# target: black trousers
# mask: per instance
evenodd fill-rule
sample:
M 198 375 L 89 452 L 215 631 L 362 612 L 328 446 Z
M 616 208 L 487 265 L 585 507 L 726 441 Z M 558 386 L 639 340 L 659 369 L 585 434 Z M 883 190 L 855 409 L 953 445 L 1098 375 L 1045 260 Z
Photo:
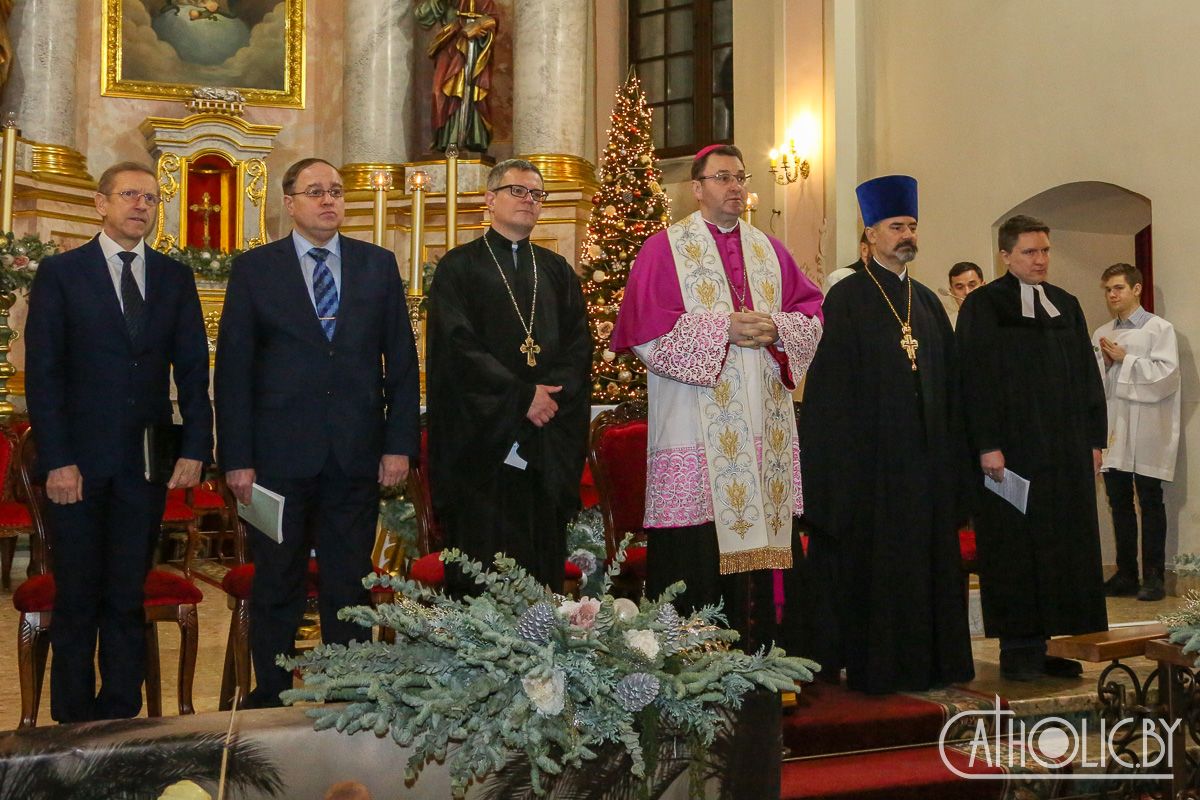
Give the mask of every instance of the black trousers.
M 444 528 L 447 547 L 457 547 L 473 560 L 481 562 L 486 570 L 494 570 L 493 562 L 496 554 L 501 552 L 512 558 L 533 577 L 556 592 L 563 592 L 566 551 L 566 527 L 574 511 L 556 507 L 543 488 L 540 475 L 532 468 L 524 470 L 501 464 L 492 475 L 451 506 L 440 510 L 439 515 Z M 471 596 L 479 593 L 479 586 L 463 577 L 455 564 L 446 570 L 446 589 L 453 597 Z
M 797 528 L 793 524 L 793 569 L 784 571 L 786 607 L 782 624 L 777 621 L 774 590 L 775 570 L 762 570 L 724 575 L 720 574 L 720 553 L 714 524 L 709 522 L 695 527 L 647 529 L 646 596 L 655 599 L 674 582 L 683 580 L 688 588 L 674 603 L 680 614 L 685 616 L 706 606 L 721 603 L 730 627 L 742 635 L 735 647 L 753 653 L 758 647 L 778 643 L 790 653 L 800 653 L 802 645 L 798 621 L 801 599 L 800 574 L 804 559 Z
M 309 478 L 281 479 L 265 475 L 256 476 L 259 484 L 284 496 L 283 543 L 276 543 L 261 532 L 250 527 L 248 536 L 255 569 L 250 605 L 250 645 L 257 685 L 247 701 L 251 707 L 279 706 L 279 693 L 292 687 L 291 673 L 276 664 L 277 655 L 293 653 L 295 636 L 306 606 L 306 573 L 311 550 L 316 549 L 320 575 L 318 602 L 323 644 L 370 640 L 371 631 L 355 623 L 337 619 L 338 609 L 363 604 L 370 600 L 361 580 L 372 571 L 371 557 L 379 509 L 379 487 L 376 476 L 368 478 L 347 476 L 331 454 L 320 474 Z
M 1142 542 L 1141 549 L 1143 578 L 1163 577 L 1165 568 L 1166 515 L 1160 479 L 1118 470 L 1109 470 L 1102 473 L 1112 515 L 1116 543 L 1118 572 L 1135 579 L 1138 575 L 1138 528 L 1134 500 L 1135 487 L 1142 518 Z
M 139 470 L 131 467 L 113 478 L 84 478 L 82 501 L 66 505 L 47 503 L 47 520 L 52 547 L 56 595 L 49 635 L 53 653 L 51 672 L 51 716 L 60 723 L 134 717 L 141 711 L 145 669 L 144 584 L 160 529 L 166 494 L 165 487 L 147 483 Z M 98 638 L 101 687 L 97 695 L 95 667 Z

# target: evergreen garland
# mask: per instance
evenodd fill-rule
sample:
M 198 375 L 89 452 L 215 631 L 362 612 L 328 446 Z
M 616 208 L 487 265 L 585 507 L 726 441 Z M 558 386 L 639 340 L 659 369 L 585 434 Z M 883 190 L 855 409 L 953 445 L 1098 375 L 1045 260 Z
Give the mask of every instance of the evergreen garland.
M 455 797 L 463 797 L 470 784 L 504 768 L 511 752 L 525 755 L 534 792 L 544 796 L 548 779 L 593 758 L 603 743 L 620 744 L 631 759 L 633 774 L 642 779 L 654 774 L 658 740 L 668 735 L 683 737 L 698 763 L 729 720 L 722 710 L 738 708 L 750 690 L 791 691 L 811 680 L 819 665 L 775 648 L 750 654 L 729 648 L 739 634 L 713 624 L 722 620 L 720 609 L 710 607 L 684 619 L 670 605 L 685 587 L 677 582 L 658 599 L 635 603 L 610 596 L 611 578 L 620 571 L 628 536 L 601 581 L 601 597 L 570 601 L 545 589 L 511 559 L 498 554 L 493 572 L 454 549 L 443 551 L 443 562 L 456 565 L 481 588 L 479 596 L 457 600 L 401 577 L 372 575 L 363 580 L 367 588 L 385 587 L 397 592 L 394 604 L 345 608 L 338 615 L 367 627 L 378 625 L 396 630 L 396 643 L 371 642 L 321 646 L 297 658 L 280 658 L 280 665 L 303 672 L 304 687 L 283 693 L 284 702 L 346 702 L 308 710 L 317 730 L 332 728 L 351 734 L 366 730 L 413 750 L 404 777 L 411 784 L 431 759 L 446 763 Z

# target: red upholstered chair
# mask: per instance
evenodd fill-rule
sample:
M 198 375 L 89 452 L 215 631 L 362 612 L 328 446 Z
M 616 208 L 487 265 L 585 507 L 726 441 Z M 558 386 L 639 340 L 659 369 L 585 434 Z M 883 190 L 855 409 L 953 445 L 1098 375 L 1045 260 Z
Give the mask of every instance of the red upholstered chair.
M 235 533 L 233 529 L 236 516 L 235 506 L 228 502 L 221 488 L 222 479 L 218 478 L 204 483 L 192 489 L 176 489 L 169 492 L 169 498 L 188 507 L 193 513 L 195 523 L 188 531 L 184 562 L 184 574 L 190 577 L 195 553 L 203 543 L 215 548 L 218 558 L 222 555 L 225 543 L 233 540 Z M 207 521 L 208 526 L 215 523 L 215 528 L 200 525 Z
M 642 401 L 627 401 L 613 409 L 602 412 L 591 422 L 589 464 L 599 496 L 599 504 L 605 529 L 606 548 L 611 561 L 625 533 L 635 533 L 635 543 L 627 548 L 625 564 L 620 577 L 630 585 L 636 596 L 642 594 L 646 573 L 645 559 L 646 553 L 643 525 L 645 502 L 647 457 L 647 407 Z
M 429 482 L 428 449 L 427 428 L 423 417 L 421 427 L 420 457 L 410 469 L 406 485 L 406 495 L 413 504 L 416 515 L 418 551 L 421 555 L 410 564 L 409 577 L 432 588 L 440 588 L 444 582 L 444 565 L 440 558 L 443 541 L 443 532 L 434 515 Z M 571 596 L 578 596 L 582 573 L 580 568 L 569 560 L 564 563 L 564 581 L 563 592 Z
M 30 576 L 14 593 L 13 602 L 20 615 L 18 635 L 18 663 L 22 702 L 20 728 L 36 726 L 49 643 L 48 634 L 56 594 L 53 573 L 53 543 L 46 533 L 43 510 L 46 502 L 43 480 L 35 474 L 36 452 L 31 430 L 22 435 L 19 447 L 19 471 L 21 492 L 30 510 L 32 522 Z M 181 637 L 178 680 L 179 714 L 194 714 L 192 699 L 198 636 L 197 604 L 204 598 L 199 589 L 189 581 L 171 572 L 151 570 L 145 582 L 146 668 L 146 704 L 148 716 L 161 716 L 161 682 L 156 622 L 172 622 L 178 625 Z
M 964 595 L 969 603 L 970 574 L 978 572 L 976 534 L 973 529 L 965 527 L 958 531 L 964 583 Z
M 16 548 L 18 536 L 32 534 L 32 518 L 25 504 L 15 499 L 18 467 L 12 457 L 18 437 L 12 428 L 0 429 L 0 585 L 6 591 L 11 590 L 11 570 Z

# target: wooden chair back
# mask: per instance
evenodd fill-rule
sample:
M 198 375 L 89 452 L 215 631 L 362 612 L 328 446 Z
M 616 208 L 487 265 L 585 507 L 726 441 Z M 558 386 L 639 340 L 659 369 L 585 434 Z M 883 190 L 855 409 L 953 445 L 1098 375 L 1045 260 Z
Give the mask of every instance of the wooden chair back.
M 14 493 L 15 499 L 26 504 L 33 522 L 30 538 L 31 551 L 28 576 L 47 574 L 51 572 L 53 561 L 53 542 L 47 532 L 46 513 L 47 498 L 45 489 L 46 475 L 38 468 L 36 446 L 32 428 L 28 428 L 21 434 L 18 444 L 17 472 L 18 478 Z

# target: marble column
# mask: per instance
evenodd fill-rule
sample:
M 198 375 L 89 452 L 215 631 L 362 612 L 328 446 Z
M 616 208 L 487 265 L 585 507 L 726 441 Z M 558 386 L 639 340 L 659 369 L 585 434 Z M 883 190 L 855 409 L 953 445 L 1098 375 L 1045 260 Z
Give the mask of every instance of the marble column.
M 8 24 L 8 31 L 14 50 L 14 60 L 4 92 L 4 100 L 0 113 L 14 112 L 23 136 L 33 141 L 75 149 L 75 87 L 76 75 L 78 10 L 74 4 L 55 0 L 21 0 L 15 3 Z
M 347 165 L 397 165 L 409 159 L 412 145 L 412 127 L 408 122 L 414 118 L 415 80 L 415 23 L 413 15 L 414 0 L 345 0 L 344 4 L 343 153 L 343 162 Z
M 558 154 L 582 157 L 584 153 L 586 128 L 585 97 L 587 90 L 587 61 L 585 56 L 589 46 L 589 0 L 522 0 L 514 5 L 514 49 L 513 147 L 515 155 Z

